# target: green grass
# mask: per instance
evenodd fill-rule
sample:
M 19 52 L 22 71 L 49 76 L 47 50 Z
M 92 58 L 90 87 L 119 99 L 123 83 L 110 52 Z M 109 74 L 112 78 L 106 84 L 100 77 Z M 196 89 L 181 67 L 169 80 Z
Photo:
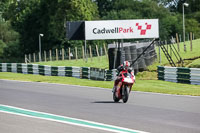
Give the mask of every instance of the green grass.
M 91 61 L 91 58 L 88 58 L 87 63 L 86 61 L 82 59 L 74 60 L 67 60 L 61 61 L 63 60 L 58 61 L 54 61 L 42 62 L 36 62 L 36 64 L 44 65 L 59 66 L 70 66 L 85 67 L 93 67 L 105 69 L 108 69 L 109 65 L 108 63 L 108 59 L 106 59 L 106 56 L 103 56 L 99 57 L 93 57 Z
M 196 60 L 189 64 L 187 67 L 192 68 L 200 68 L 200 59 L 196 59 Z
M 72 77 L 67 77 L 51 76 L 44 76 L 38 75 L 24 74 L 14 73 L 4 72 L 0 72 L 0 79 L 7 79 L 14 80 L 27 81 L 40 82 L 57 83 L 66 84 L 75 85 L 88 86 L 99 87 L 108 88 L 105 86 L 110 86 L 110 84 L 109 82 L 97 81 L 90 80 L 86 79 L 80 79 Z
M 145 71 L 137 73 L 136 77 L 138 78 L 136 79 L 143 80 L 157 80 L 157 72 L 154 72 Z
M 133 89 L 135 91 L 154 92 L 161 93 L 174 94 L 183 95 L 187 95 L 200 96 L 200 87 L 199 85 L 195 85 L 183 84 L 169 82 L 156 80 L 147 80 L 143 79 L 144 77 L 137 76 L 136 79 L 136 84 L 134 84 Z M 79 79 L 71 77 L 65 77 L 47 76 L 35 75 L 25 74 L 11 73 L 5 72 L 1 72 L 0 75 L 0 79 L 18 80 L 23 81 L 43 82 L 54 83 L 68 84 L 73 85 L 90 86 L 94 87 L 111 88 L 113 87 L 114 81 L 98 81 L 83 79 Z
M 184 52 L 184 44 L 182 43 L 178 44 L 180 45 L 180 51 L 179 53 L 182 58 L 183 59 L 187 59 L 196 57 L 200 57 L 200 39 L 196 39 L 198 40 L 193 40 L 192 43 L 193 43 L 192 47 L 193 45 L 193 49 L 194 50 L 190 51 L 190 42 L 188 41 L 186 41 L 186 46 L 187 50 L 188 51 Z M 161 49 L 161 63 L 156 62 L 152 65 L 147 68 L 150 70 L 157 70 L 157 66 L 161 65 L 162 66 L 170 66 L 170 65 L 167 59 Z M 189 61 L 185 60 L 184 62 L 184 66 L 186 67 L 193 61 Z M 175 62 L 177 62 L 177 60 L 174 55 L 173 53 L 172 56 L 172 57 Z M 158 57 L 159 60 L 158 50 L 159 52 L 158 46 L 156 49 Z M 177 47 L 177 44 L 174 44 L 175 47 L 178 51 Z M 171 49 L 169 47 L 167 48 Z M 170 52 L 170 51 L 169 49 L 169 54 Z

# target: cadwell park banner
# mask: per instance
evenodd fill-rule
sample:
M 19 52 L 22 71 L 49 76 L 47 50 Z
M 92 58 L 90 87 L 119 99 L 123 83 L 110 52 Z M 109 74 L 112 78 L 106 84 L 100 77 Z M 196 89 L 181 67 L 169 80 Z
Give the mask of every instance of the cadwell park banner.
M 66 37 L 70 40 L 97 40 L 116 39 L 131 39 L 150 38 L 159 38 L 159 26 L 158 19 L 136 19 L 134 20 L 107 20 L 101 21 L 103 20 L 95 21 L 81 21 L 67 22 L 66 25 Z
M 143 19 L 139 20 L 114 20 L 96 21 L 85 21 L 85 40 L 92 40 L 111 39 L 125 39 L 144 38 L 159 38 L 159 28 L 158 19 Z

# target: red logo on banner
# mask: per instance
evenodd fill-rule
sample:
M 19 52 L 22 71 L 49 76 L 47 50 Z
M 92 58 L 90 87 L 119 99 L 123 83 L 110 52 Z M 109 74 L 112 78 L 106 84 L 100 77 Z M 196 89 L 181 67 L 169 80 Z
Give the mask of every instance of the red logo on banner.
M 146 28 L 144 29 L 143 30 L 141 25 L 138 24 L 140 23 L 136 23 L 136 25 L 138 28 L 139 31 L 140 29 L 140 35 L 145 35 L 146 34 L 146 30 L 150 30 L 151 29 L 151 25 L 146 23 L 145 22 Z

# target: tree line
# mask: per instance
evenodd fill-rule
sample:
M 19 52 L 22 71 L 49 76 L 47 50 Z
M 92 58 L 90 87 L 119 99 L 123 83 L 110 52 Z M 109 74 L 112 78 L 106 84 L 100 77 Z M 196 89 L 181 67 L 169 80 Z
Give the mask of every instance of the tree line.
M 38 52 L 38 35 L 41 33 L 45 35 L 42 38 L 42 50 L 48 50 L 54 48 L 59 48 L 78 47 L 83 45 L 83 41 L 70 41 L 66 39 L 66 22 L 69 21 L 98 20 L 145 19 L 159 18 L 160 34 L 160 39 L 169 39 L 177 33 L 182 34 L 182 5 L 185 1 L 190 5 L 185 8 L 185 17 L 186 33 L 192 32 L 195 34 L 195 38 L 200 38 L 200 0 L 0 0 L 0 58 L 1 62 L 5 61 L 10 62 L 18 62 L 22 61 L 24 54 Z M 90 41 L 91 45 L 99 43 L 99 41 Z

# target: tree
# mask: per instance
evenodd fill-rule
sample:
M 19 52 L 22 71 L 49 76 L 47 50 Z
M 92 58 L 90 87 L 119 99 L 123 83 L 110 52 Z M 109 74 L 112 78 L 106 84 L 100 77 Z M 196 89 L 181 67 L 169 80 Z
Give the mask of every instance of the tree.
M 4 52 L 4 47 L 5 49 L 6 45 L 1 39 L 0 41 L 0 57 L 2 57 Z
M 200 27 L 200 23 L 197 23 L 199 22 L 195 19 L 186 19 L 186 28 L 185 26 L 186 30 L 186 33 L 190 34 L 189 33 L 191 32 L 195 34 L 195 38 L 200 38 L 200 29 L 199 31 Z
M 13 4 L 10 4 L 9 8 L 5 14 L 7 19 L 11 20 L 13 26 L 20 34 L 20 43 L 21 49 L 24 53 L 28 53 L 37 52 L 39 48 L 38 47 L 38 37 L 41 32 L 45 35 L 42 39 L 42 50 L 46 50 L 51 49 L 54 47 L 61 46 L 61 44 L 65 45 L 69 44 L 66 38 L 66 32 L 65 25 L 66 21 L 79 20 L 90 20 L 98 18 L 98 12 L 96 4 L 90 0 L 47 0 L 23 0 L 17 1 L 19 0 L 14 0 Z
M 95 0 L 96 3 L 98 7 L 99 14 L 101 18 L 104 16 L 106 16 L 108 12 L 109 12 L 113 9 L 113 5 L 115 1 L 116 0 Z
M 67 12 L 67 20 L 77 20 L 75 21 L 80 20 L 91 20 L 96 19 L 98 18 L 98 14 L 97 5 L 95 3 L 90 0 L 71 0 L 70 3 L 70 10 L 67 10 L 68 14 Z
M 13 30 L 11 26 L 9 21 L 0 21 L 0 59 L 3 63 L 3 61 L 9 62 L 10 61 L 16 62 L 18 60 L 16 58 L 17 58 L 21 56 L 21 54 L 19 50 L 19 42 L 18 37 L 19 39 L 19 34 Z M 13 58 L 16 57 L 15 59 L 14 59 Z M 10 59 L 12 58 L 13 59 L 13 60 Z
M 107 15 L 102 17 L 104 19 L 112 19 L 110 20 L 119 19 L 153 19 L 157 18 L 159 19 L 160 31 L 160 35 L 161 39 L 166 39 L 171 38 L 172 34 L 173 36 L 176 34 L 176 30 L 179 30 L 178 19 L 176 15 L 170 13 L 168 9 L 165 8 L 162 4 L 158 4 L 156 1 L 146 0 L 139 1 L 135 0 L 136 1 L 130 0 L 126 0 L 125 2 L 120 0 L 115 0 L 113 4 L 112 10 L 107 13 Z
M 200 23 L 200 11 L 198 11 L 194 13 L 189 15 L 188 17 L 192 16 L 190 17 L 192 18 L 193 17 L 195 19 Z

